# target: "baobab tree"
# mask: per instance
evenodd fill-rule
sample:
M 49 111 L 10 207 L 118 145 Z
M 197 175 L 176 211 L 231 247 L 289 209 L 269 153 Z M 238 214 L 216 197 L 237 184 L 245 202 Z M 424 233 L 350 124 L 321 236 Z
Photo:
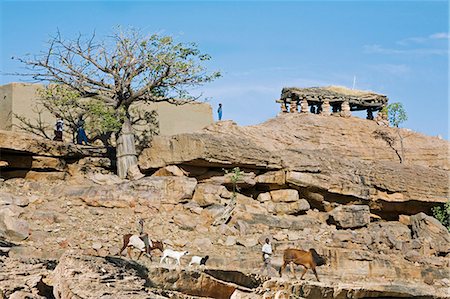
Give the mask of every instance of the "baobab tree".
M 32 79 L 36 82 L 53 83 L 63 85 L 77 92 L 82 98 L 94 98 L 101 101 L 118 112 L 124 113 L 120 130 L 117 137 L 117 173 L 121 178 L 139 176 L 134 140 L 134 133 L 130 123 L 130 106 L 138 101 L 147 102 L 166 102 L 174 104 L 180 104 L 195 100 L 199 97 L 192 95 L 189 89 L 213 80 L 220 76 L 219 72 L 206 73 L 206 68 L 201 64 L 211 59 L 209 55 L 201 53 L 196 43 L 176 43 L 171 37 L 154 34 L 150 36 L 144 36 L 140 31 L 133 29 L 127 30 L 117 30 L 111 35 L 99 41 L 95 33 L 88 36 L 79 35 L 73 40 L 63 38 L 59 32 L 49 40 L 47 48 L 39 55 L 14 58 L 26 65 L 27 72 L 18 74 Z

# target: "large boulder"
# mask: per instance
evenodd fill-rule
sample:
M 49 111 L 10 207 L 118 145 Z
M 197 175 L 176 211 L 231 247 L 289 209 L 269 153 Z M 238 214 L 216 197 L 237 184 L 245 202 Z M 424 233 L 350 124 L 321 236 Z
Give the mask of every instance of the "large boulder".
M 329 212 L 330 217 L 331 221 L 335 223 L 339 228 L 355 228 L 367 226 L 370 222 L 370 211 L 369 206 L 365 205 L 341 205 Z
M 0 236 L 13 241 L 21 241 L 29 237 L 30 230 L 29 225 L 27 221 L 18 218 L 18 214 L 8 207 L 0 208 Z
M 424 242 L 428 243 L 429 246 L 437 252 L 446 254 L 450 252 L 450 235 L 447 229 L 436 219 L 423 213 L 419 213 L 410 217 L 412 234 L 413 238 L 418 240 L 423 243 Z
M 224 186 L 215 184 L 201 183 L 203 184 L 198 184 L 195 190 L 192 200 L 197 203 L 202 207 L 209 206 L 215 204 L 224 204 L 226 199 L 227 200 L 231 198 L 231 194 Z
M 150 204 L 169 203 L 175 204 L 182 202 L 186 202 L 192 198 L 197 182 L 195 178 L 181 177 L 146 177 L 139 180 L 133 181 L 126 181 L 122 183 L 115 184 L 113 188 L 107 185 L 92 185 L 58 186 L 51 190 L 51 193 L 74 198 L 80 198 L 89 205 L 93 206 L 114 207 L 128 207 L 137 201 Z
M 310 206 L 308 202 L 304 199 L 299 199 L 299 200 L 292 202 L 268 202 L 266 205 L 268 212 L 278 215 L 290 215 L 297 214 L 303 212 L 304 212 L 310 209 Z

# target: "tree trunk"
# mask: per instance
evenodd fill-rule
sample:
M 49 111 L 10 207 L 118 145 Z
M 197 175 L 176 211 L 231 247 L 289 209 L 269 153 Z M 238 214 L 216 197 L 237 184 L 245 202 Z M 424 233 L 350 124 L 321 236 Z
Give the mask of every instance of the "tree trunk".
M 401 159 L 400 163 L 404 163 L 405 161 L 405 154 L 404 149 L 403 138 L 400 133 L 399 128 L 397 128 L 397 133 L 399 137 L 401 148 Z
M 140 171 L 137 164 L 137 156 L 135 148 L 135 142 L 133 130 L 131 126 L 131 123 L 128 117 L 126 117 L 121 130 L 119 136 L 117 140 L 117 173 L 120 178 L 128 178 L 132 180 L 138 179 L 144 176 Z

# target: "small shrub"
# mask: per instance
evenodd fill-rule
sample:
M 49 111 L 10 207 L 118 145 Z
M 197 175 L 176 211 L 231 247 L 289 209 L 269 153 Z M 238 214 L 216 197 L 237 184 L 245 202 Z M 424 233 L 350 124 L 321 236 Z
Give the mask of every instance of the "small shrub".
M 438 220 L 450 231 L 450 201 L 447 201 L 445 204 L 438 206 L 432 208 L 433 216 Z

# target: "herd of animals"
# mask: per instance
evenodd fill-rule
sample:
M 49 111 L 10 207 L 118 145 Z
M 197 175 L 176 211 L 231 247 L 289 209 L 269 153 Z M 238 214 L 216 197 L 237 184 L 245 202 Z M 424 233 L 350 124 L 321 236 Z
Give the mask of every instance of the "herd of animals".
M 119 253 L 120 256 L 126 247 L 129 259 L 133 259 L 131 253 L 132 248 L 139 250 L 138 260 L 144 254 L 152 260 L 151 252 L 156 249 L 158 249 L 163 253 L 159 263 L 167 262 L 170 259 L 175 260 L 177 265 L 181 265 L 180 261 L 181 257 L 189 255 L 189 251 L 177 251 L 170 249 L 164 249 L 163 242 L 155 240 L 148 240 L 148 234 L 145 233 L 141 235 L 135 234 L 127 234 L 123 236 L 123 245 Z M 308 269 L 312 270 L 317 280 L 320 281 L 317 274 L 316 267 L 318 266 L 325 265 L 326 261 L 324 257 L 320 256 L 313 247 L 308 251 L 298 249 L 288 248 L 283 252 L 283 263 L 279 271 L 280 278 L 282 275 L 282 271 L 289 265 L 292 273 L 295 278 L 294 268 L 294 264 L 303 266 L 304 270 L 300 279 L 302 280 Z M 191 260 L 188 266 L 196 265 L 205 266 L 209 256 L 207 255 L 203 257 L 194 255 Z M 145 240 L 147 240 L 147 245 Z

